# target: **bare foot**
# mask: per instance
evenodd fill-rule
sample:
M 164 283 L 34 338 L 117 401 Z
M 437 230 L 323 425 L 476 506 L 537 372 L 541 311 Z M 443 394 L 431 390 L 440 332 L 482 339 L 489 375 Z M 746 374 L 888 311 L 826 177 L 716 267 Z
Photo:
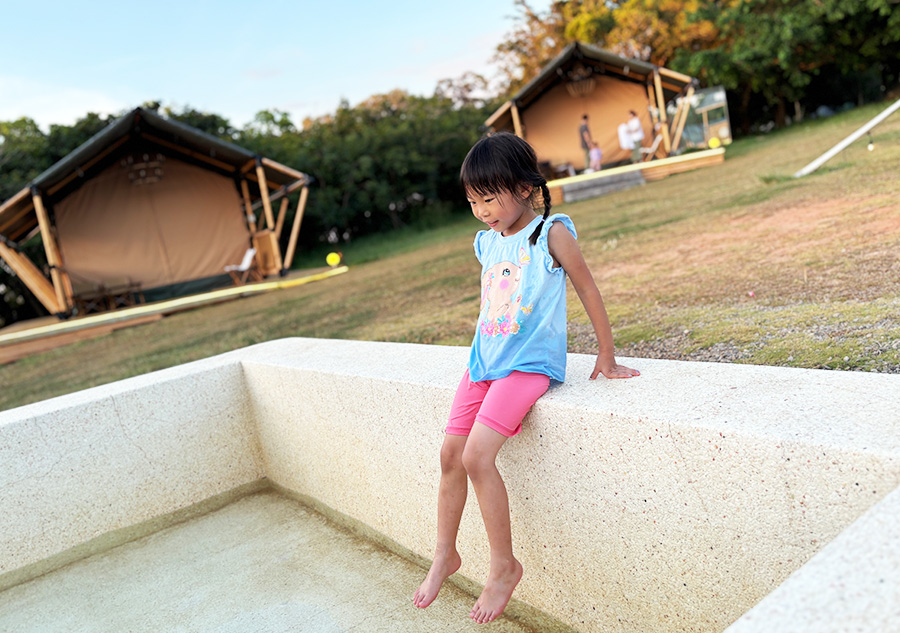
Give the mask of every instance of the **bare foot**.
M 427 574 L 425 579 L 414 595 L 413 603 L 416 607 L 425 608 L 431 604 L 437 596 L 445 579 L 457 571 L 461 565 L 461 560 L 455 548 L 451 553 L 443 557 L 436 556 Z
M 477 624 L 491 622 L 502 614 L 523 574 L 523 567 L 517 560 L 513 559 L 513 565 L 502 572 L 495 573 L 492 569 L 482 592 L 469 615 Z

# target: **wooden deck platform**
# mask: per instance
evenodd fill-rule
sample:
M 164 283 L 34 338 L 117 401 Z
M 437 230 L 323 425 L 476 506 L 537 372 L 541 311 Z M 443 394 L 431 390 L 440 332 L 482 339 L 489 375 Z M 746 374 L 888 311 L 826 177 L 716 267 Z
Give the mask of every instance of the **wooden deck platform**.
M 281 279 L 231 287 L 204 293 L 120 309 L 61 321 L 52 316 L 14 324 L 0 330 L 0 364 L 4 364 L 38 353 L 80 341 L 106 335 L 118 329 L 149 323 L 160 320 L 169 314 L 260 293 L 297 286 L 331 277 L 349 271 L 347 265 L 320 271 L 297 271 Z
M 559 179 L 548 182 L 552 201 L 556 204 L 584 199 L 586 191 L 596 191 L 597 197 L 616 189 L 616 187 L 604 187 L 604 181 L 629 180 L 628 176 L 633 175 L 636 180 L 652 181 L 661 179 L 673 174 L 692 170 L 717 164 L 724 162 L 725 148 L 719 148 L 686 154 L 679 156 L 617 167 L 596 172 Z

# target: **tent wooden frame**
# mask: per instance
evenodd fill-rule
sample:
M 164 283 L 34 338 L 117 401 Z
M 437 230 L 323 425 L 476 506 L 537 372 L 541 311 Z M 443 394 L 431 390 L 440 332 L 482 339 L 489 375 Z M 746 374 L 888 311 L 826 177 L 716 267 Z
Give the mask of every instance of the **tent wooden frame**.
M 284 274 L 292 261 L 312 178 L 306 174 L 179 122 L 167 119 L 152 111 L 137 108 L 111 123 L 67 156 L 38 176 L 27 186 L 0 205 L 0 257 L 52 315 L 63 317 L 70 315 L 75 305 L 73 288 L 58 241 L 53 206 L 119 159 L 121 153 L 134 145 L 163 149 L 180 160 L 233 180 L 246 217 L 248 236 L 253 243 L 262 232 L 274 233 L 274 239 L 267 240 L 274 251 L 270 260 L 276 265 L 262 272 Z M 286 215 L 289 195 L 298 190 L 300 197 L 286 251 L 287 257 L 282 258 L 278 241 Z M 20 245 L 40 234 L 49 269 L 46 275 L 20 251 Z M 271 204 L 280 199 L 282 203 L 276 221 Z M 256 219 L 259 208 L 263 210 L 264 222 Z
M 587 44 L 576 42 L 569 45 L 535 77 L 510 99 L 499 107 L 485 122 L 486 127 L 496 130 L 509 129 L 522 138 L 527 138 L 527 132 L 522 123 L 522 113 L 554 87 L 565 81 L 566 72 L 577 64 L 595 73 L 613 77 L 645 86 L 652 124 L 659 125 L 659 132 L 662 136 L 662 146 L 655 155 L 661 158 L 669 157 L 678 146 L 689 106 L 689 98 L 682 98 L 692 93 L 698 82 L 695 78 L 643 61 L 626 58 Z M 670 118 L 666 104 L 675 101 L 676 111 Z

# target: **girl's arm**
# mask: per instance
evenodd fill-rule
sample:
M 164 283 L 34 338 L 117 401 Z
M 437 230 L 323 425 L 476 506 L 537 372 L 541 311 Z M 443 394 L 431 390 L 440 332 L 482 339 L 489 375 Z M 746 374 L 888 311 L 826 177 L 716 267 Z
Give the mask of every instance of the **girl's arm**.
M 629 378 L 640 375 L 640 371 L 616 364 L 614 353 L 614 346 L 610 323 L 600 292 L 585 261 L 578 244 L 574 237 L 564 225 L 555 222 L 548 231 L 548 245 L 550 253 L 568 275 L 588 314 L 597 337 L 599 348 L 597 360 L 590 378 L 594 379 L 601 373 L 607 378 Z

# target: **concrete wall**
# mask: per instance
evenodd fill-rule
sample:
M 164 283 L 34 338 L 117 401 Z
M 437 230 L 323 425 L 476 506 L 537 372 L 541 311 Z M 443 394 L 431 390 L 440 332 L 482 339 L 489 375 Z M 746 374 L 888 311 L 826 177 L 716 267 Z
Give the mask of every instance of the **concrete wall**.
M 723 631 L 870 508 L 871 512 L 822 554 L 827 568 L 855 558 L 857 574 L 867 575 L 855 552 L 882 547 L 865 534 L 897 503 L 876 504 L 900 484 L 900 422 L 894 398 L 900 384 L 897 376 L 645 360 L 631 361 L 644 375 L 629 381 L 586 380 L 594 363 L 588 356 L 570 355 L 568 383 L 554 386 L 536 405 L 521 435 L 506 444 L 498 460 L 509 489 L 516 550 L 526 569 L 516 597 L 584 631 Z M 446 415 L 468 354 L 463 348 L 305 339 L 287 339 L 0 414 L 0 534 L 0 573 L 26 565 L 100 533 L 266 477 L 280 488 L 311 499 L 371 528 L 419 556 L 430 557 L 434 543 L 440 447 Z M 769 630 L 767 622 L 795 606 L 792 584 L 817 597 L 819 573 L 796 576 L 734 626 L 740 633 Z M 461 574 L 481 583 L 487 571 L 487 544 L 473 492 L 460 529 Z M 888 603 L 896 618 L 900 597 Z
M 868 632 L 884 632 L 900 630 L 900 488 L 897 488 L 862 516 L 775 590 L 727 629 L 726 633 L 794 633 L 798 631 L 833 632 L 861 631 Z
M 236 356 L 225 356 L 146 375 L 0 413 L 0 589 L 119 542 L 133 538 L 135 525 L 148 524 L 147 530 L 158 529 L 153 519 L 174 513 L 263 478 L 262 461 L 254 429 L 249 396 L 243 387 L 242 370 Z

